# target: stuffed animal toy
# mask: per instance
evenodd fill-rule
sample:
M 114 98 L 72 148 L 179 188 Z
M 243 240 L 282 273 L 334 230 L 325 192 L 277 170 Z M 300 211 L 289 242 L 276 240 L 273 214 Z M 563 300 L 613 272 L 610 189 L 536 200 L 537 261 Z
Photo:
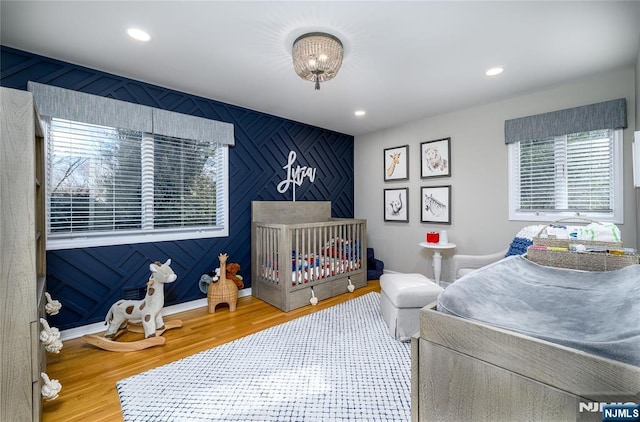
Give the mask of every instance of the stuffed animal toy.
M 202 293 L 206 295 L 208 291 L 208 285 L 211 283 L 217 283 L 219 280 L 220 272 L 220 268 L 216 268 L 216 270 L 202 275 L 199 281 L 199 288 Z
M 242 276 L 237 274 L 240 270 L 240 265 L 237 263 L 230 263 L 226 265 L 226 279 L 232 280 L 236 285 L 239 289 L 243 289 L 244 285 Z

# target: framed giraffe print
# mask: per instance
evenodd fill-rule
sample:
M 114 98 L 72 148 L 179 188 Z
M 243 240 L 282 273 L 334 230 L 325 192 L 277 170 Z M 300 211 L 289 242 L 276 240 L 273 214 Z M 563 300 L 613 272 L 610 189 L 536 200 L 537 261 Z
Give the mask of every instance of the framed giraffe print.
M 409 178 L 408 159 L 409 145 L 405 145 L 391 148 L 384 149 L 384 181 L 403 180 L 408 180 Z
M 421 189 L 421 221 L 427 223 L 434 223 L 451 224 L 451 185 L 445 186 L 423 187 Z

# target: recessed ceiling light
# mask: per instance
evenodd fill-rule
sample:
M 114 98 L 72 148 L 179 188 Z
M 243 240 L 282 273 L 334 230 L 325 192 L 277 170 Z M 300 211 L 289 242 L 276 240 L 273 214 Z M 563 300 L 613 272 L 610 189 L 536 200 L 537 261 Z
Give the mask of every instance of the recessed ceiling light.
M 362 110 L 358 110 L 354 112 L 355 116 L 364 116 L 366 113 L 366 111 Z
M 151 37 L 148 33 L 142 30 L 135 28 L 130 28 L 127 30 L 127 34 L 131 37 L 137 40 L 145 42 L 150 41 Z
M 495 67 L 486 71 L 485 74 L 488 76 L 494 76 L 499 74 L 503 72 L 504 69 L 501 67 Z

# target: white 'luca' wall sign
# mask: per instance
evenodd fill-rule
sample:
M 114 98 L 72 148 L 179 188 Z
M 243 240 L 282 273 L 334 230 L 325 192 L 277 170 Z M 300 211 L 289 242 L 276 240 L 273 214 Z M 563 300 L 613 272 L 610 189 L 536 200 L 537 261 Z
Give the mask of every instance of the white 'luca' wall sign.
M 295 192 L 296 186 L 301 186 L 306 177 L 312 183 L 314 182 L 316 173 L 316 168 L 296 165 L 294 169 L 294 164 L 297 158 L 297 155 L 295 151 L 290 151 L 288 155 L 288 161 L 286 165 L 282 167 L 287 173 L 287 177 L 276 186 L 279 193 L 285 193 L 292 185 L 293 193 L 293 200 L 295 203 L 296 197 Z

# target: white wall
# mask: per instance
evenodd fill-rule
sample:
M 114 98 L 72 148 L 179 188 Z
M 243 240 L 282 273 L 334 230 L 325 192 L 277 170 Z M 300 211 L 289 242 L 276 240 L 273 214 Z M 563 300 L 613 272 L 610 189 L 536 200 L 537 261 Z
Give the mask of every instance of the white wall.
M 636 107 L 634 83 L 635 73 L 632 67 L 582 79 L 502 101 L 423 119 L 355 138 L 355 217 L 368 219 L 368 246 L 375 248 L 376 257 L 385 262 L 385 269 L 404 272 L 416 272 L 432 276 L 431 253 L 419 247 L 427 231 L 448 229 L 450 241 L 457 244 L 457 252 L 476 254 L 496 252 L 506 248 L 517 231 L 530 223 L 519 221 L 508 221 L 508 173 L 507 148 L 504 142 L 504 120 L 625 97 L 627 101 L 629 129 L 624 131 L 624 167 L 625 197 L 624 224 L 620 226 L 625 246 L 637 247 L 636 214 L 636 203 L 632 180 L 631 143 L 635 126 Z M 420 187 L 439 185 L 452 185 L 452 225 L 425 224 L 420 222 Z M 451 178 L 420 179 L 420 142 L 451 137 Z M 409 187 L 409 223 L 383 222 L 383 188 Z M 383 149 L 409 144 L 409 181 L 384 182 L 383 167 Z M 443 281 L 449 279 L 448 254 L 444 253 Z
M 636 73 L 635 82 L 636 104 L 636 130 L 640 130 L 640 42 L 639 44 L 639 48 L 637 53 L 635 69 Z
M 636 130 L 640 130 L 640 43 L 638 43 L 638 52 L 636 56 Z M 637 234 L 639 241 L 638 243 L 640 244 L 640 188 L 636 188 L 636 226 Z M 636 171 L 640 171 L 640 169 L 636 169 Z

